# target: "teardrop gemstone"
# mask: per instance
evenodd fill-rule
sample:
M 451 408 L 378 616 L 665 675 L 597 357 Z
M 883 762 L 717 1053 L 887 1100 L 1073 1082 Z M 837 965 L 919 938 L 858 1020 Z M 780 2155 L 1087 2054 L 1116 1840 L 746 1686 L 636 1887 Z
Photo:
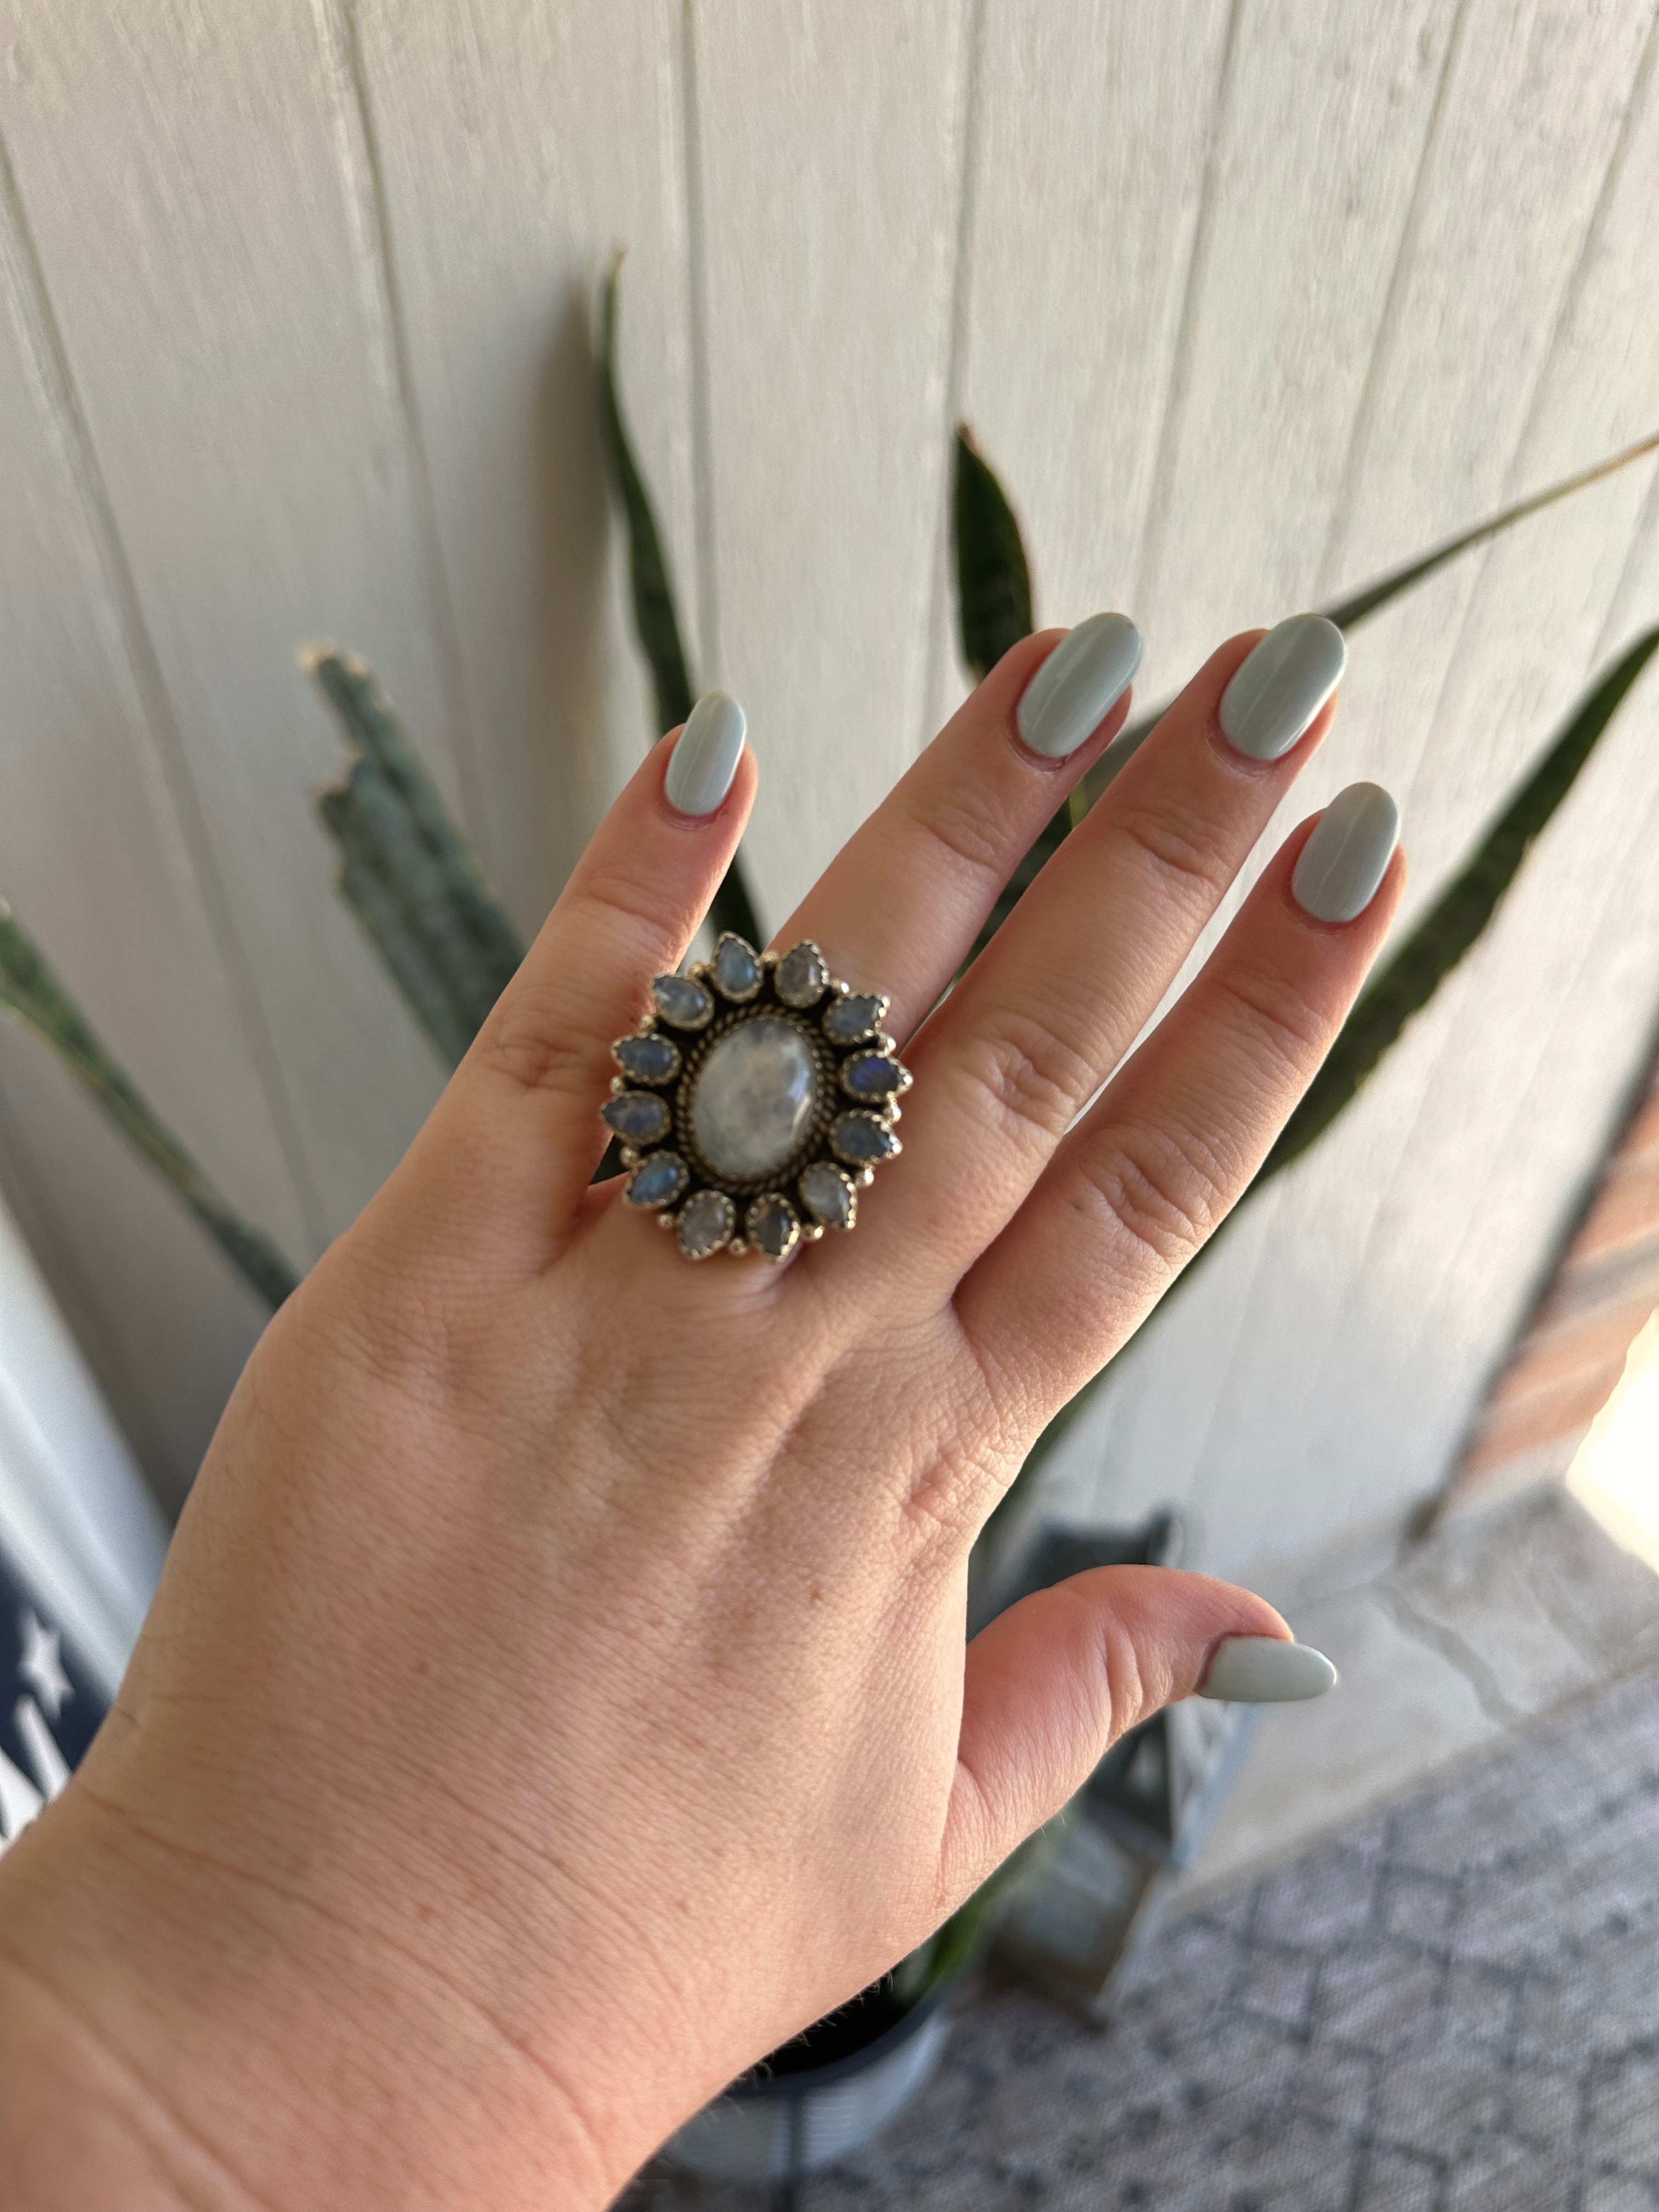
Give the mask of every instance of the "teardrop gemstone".
M 874 1164 L 896 1156 L 902 1148 L 898 1139 L 876 1115 L 862 1112 L 849 1112 L 838 1116 L 830 1131 L 830 1146 L 839 1158 L 858 1166 Z
M 897 1095 L 908 1088 L 911 1079 L 908 1072 L 897 1060 L 881 1053 L 867 1052 L 856 1054 L 844 1064 L 840 1076 L 843 1088 L 854 1097 L 872 1102 Z
M 708 1188 L 697 1192 L 684 1206 L 678 1219 L 678 1242 L 688 1258 L 704 1259 L 724 1247 L 730 1240 L 736 1227 L 736 1209 L 731 1199 L 723 1193 Z
M 690 1176 L 684 1163 L 672 1152 L 659 1152 L 643 1161 L 629 1176 L 623 1194 L 625 1203 L 637 1207 L 659 1210 L 677 1201 L 685 1187 Z
M 667 1038 L 653 1032 L 621 1038 L 612 1045 L 612 1054 L 627 1075 L 638 1083 L 658 1084 L 670 1080 L 678 1071 L 681 1062 L 680 1050 Z
M 652 983 L 653 998 L 659 1015 L 676 1029 L 696 1030 L 706 1026 L 714 1013 L 714 1001 L 709 993 L 696 979 L 675 974 L 656 975 Z
M 799 1238 L 799 1220 L 793 1207 L 781 1195 L 769 1193 L 751 1203 L 745 1215 L 745 1231 L 750 1243 L 766 1258 L 776 1261 L 786 1258 Z
M 670 1123 L 669 1109 L 664 1099 L 653 1092 L 624 1091 L 608 1099 L 601 1108 L 601 1118 L 621 1137 L 630 1143 L 650 1144 L 666 1134 Z
M 863 1042 L 874 1034 L 885 1017 L 889 1002 L 885 994 L 848 994 L 832 1000 L 823 1016 L 823 1028 L 827 1036 L 837 1045 L 849 1045 Z
M 763 1015 L 732 1030 L 714 1045 L 695 1076 L 690 1094 L 690 1127 L 699 1152 L 714 1172 L 741 1183 L 769 1176 L 784 1165 L 799 1149 L 811 1127 L 819 1104 L 816 1058 L 807 1040 L 793 1024 Z
M 804 940 L 789 949 L 780 960 L 774 977 L 778 995 L 784 1003 L 794 1008 L 805 1008 L 816 1003 L 829 985 L 829 971 L 818 947 L 810 940 Z
M 763 972 L 757 955 L 744 939 L 732 933 L 725 933 L 720 939 L 712 964 L 713 980 L 726 999 L 740 1003 L 753 998 L 761 988 Z
M 814 1219 L 823 1225 L 845 1230 L 854 1226 L 856 1207 L 856 1191 L 851 1178 L 840 1168 L 822 1160 L 808 1167 L 799 1177 L 798 1187 L 803 1203 Z

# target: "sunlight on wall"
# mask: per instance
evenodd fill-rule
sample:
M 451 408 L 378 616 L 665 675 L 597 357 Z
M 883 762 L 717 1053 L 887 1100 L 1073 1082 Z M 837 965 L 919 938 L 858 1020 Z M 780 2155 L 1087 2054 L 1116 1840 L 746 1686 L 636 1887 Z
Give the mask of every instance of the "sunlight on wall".
M 1598 1415 L 1575 1455 L 1566 1478 L 1567 1487 L 1618 1542 L 1659 1571 L 1659 1312 L 1657 1309 L 1631 1346 L 1620 1381 Z

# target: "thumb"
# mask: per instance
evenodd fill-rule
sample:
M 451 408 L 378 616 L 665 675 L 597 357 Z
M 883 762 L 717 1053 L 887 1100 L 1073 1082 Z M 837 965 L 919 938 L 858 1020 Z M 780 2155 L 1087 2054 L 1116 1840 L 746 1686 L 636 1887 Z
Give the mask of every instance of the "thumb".
M 1091 1570 L 1027 1597 L 993 1620 L 968 1646 L 957 1772 L 946 1821 L 942 1873 L 950 1895 L 965 1898 L 1008 1853 L 1075 1794 L 1113 1741 L 1165 1704 L 1188 1695 L 1203 1683 L 1219 1645 L 1233 1638 L 1272 1639 L 1287 1646 L 1283 1683 L 1276 1687 L 1260 1662 L 1249 1671 L 1229 1664 L 1240 1686 L 1228 1692 L 1255 1700 L 1313 1693 L 1335 1679 L 1328 1663 L 1292 1644 L 1286 1623 L 1264 1600 L 1207 1577 L 1157 1567 L 1117 1566 Z

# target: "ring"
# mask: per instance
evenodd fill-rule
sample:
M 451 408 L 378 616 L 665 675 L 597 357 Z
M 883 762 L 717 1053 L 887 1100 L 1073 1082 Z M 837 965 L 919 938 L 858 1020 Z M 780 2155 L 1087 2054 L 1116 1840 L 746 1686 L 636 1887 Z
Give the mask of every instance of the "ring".
M 818 946 L 805 939 L 782 953 L 759 953 L 735 933 L 722 934 L 711 960 L 652 979 L 653 1014 L 611 1048 L 620 1070 L 600 1116 L 622 1143 L 626 1204 L 657 1212 L 660 1228 L 677 1230 L 681 1252 L 696 1261 L 726 1249 L 782 1261 L 801 1241 L 855 1226 L 858 1190 L 872 1182 L 874 1167 L 900 1152 L 898 1099 L 913 1080 L 882 1027 L 890 1002 L 884 993 L 857 993 L 831 975 Z

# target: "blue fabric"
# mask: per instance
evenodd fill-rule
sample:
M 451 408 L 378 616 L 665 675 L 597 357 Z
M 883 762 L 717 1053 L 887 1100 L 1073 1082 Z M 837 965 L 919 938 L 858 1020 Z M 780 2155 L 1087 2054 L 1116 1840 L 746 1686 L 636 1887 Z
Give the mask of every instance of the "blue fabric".
M 12 1842 L 78 1764 L 106 1712 L 105 1699 L 49 1612 L 3 1551 L 0 1551 L 0 1850 Z

